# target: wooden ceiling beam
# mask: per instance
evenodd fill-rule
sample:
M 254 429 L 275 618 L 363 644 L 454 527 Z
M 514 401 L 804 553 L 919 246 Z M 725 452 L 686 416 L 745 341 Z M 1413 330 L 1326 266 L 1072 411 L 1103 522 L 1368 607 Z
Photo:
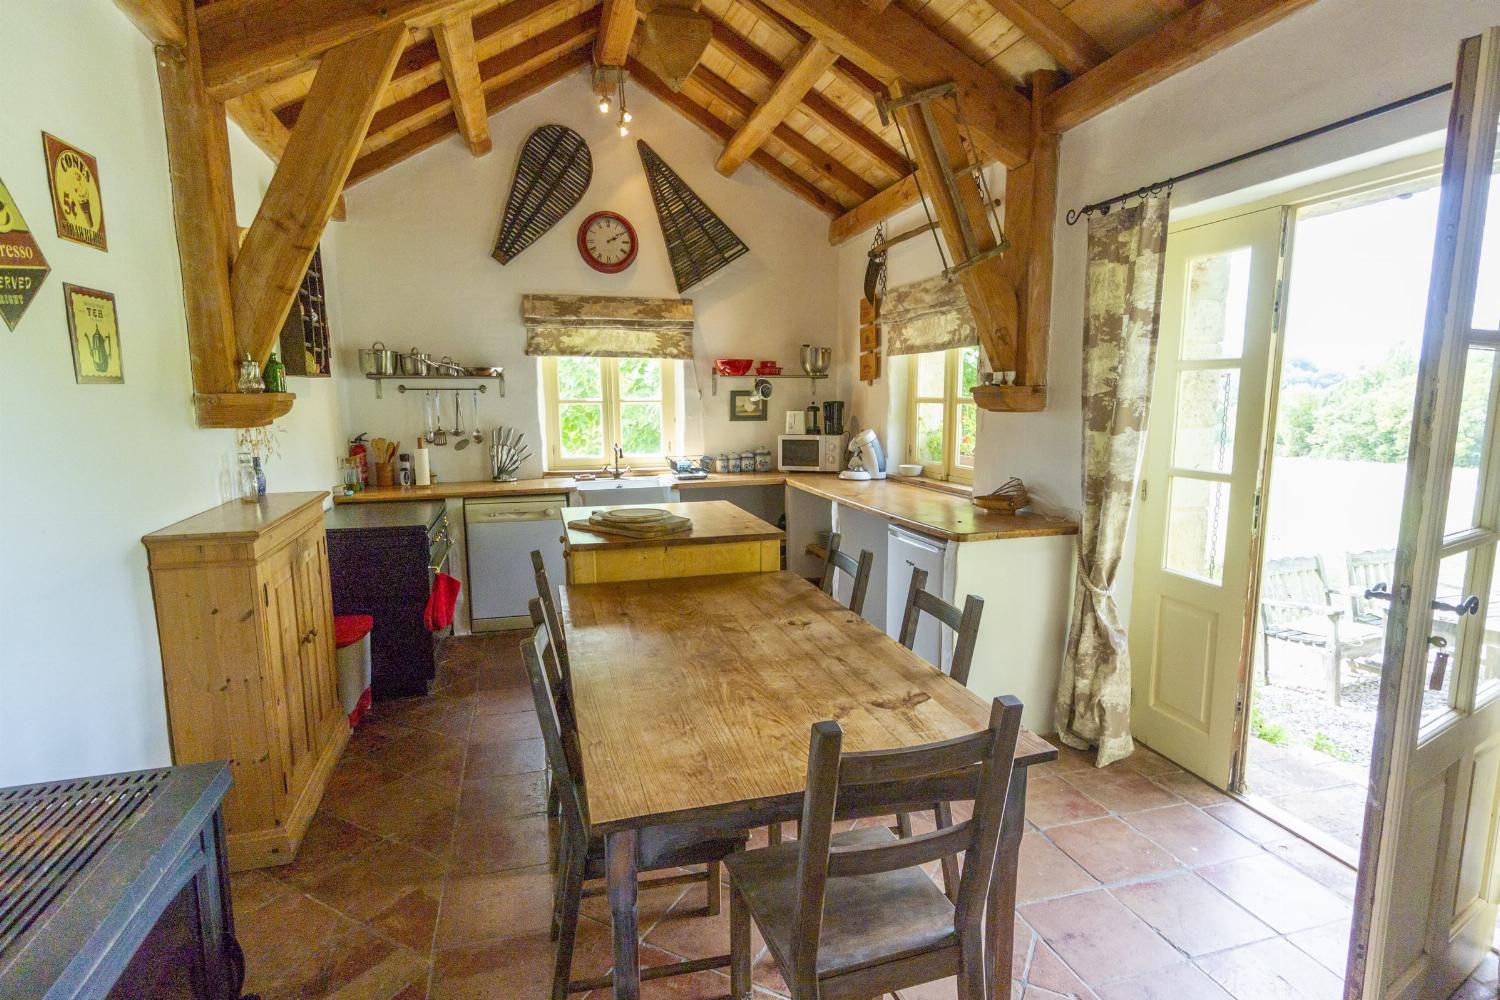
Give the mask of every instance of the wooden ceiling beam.
M 489 152 L 492 147 L 475 44 L 472 18 L 459 16 L 435 25 L 432 30 L 445 82 L 461 132 L 473 155 L 480 156 Z
M 745 161 L 786 118 L 831 67 L 837 55 L 816 39 L 809 39 L 774 85 L 768 97 L 752 110 L 744 122 L 727 143 L 715 166 L 725 176 L 731 176 Z
M 1110 53 L 1049 0 L 988 0 L 991 5 L 1025 34 L 1034 40 L 1066 70 L 1076 78 L 1108 59 Z
M 617 67 L 625 64 L 628 58 L 631 44 L 639 19 L 636 0 L 604 0 L 600 31 L 595 41 L 593 60 L 596 65 Z
M 818 91 L 812 90 L 804 96 L 801 109 L 844 140 L 893 178 L 899 178 L 912 171 L 913 165 L 899 152 Z M 715 46 L 766 81 L 773 84 L 780 77 L 782 70 L 780 63 L 734 31 L 727 24 L 713 20 L 713 42 Z
M 188 47 L 187 15 L 182 0 L 114 0 L 115 4 L 140 31 L 155 45 L 165 45 L 181 49 Z
M 846 83 L 863 92 L 873 104 L 876 97 L 886 93 L 886 86 L 873 75 L 841 54 L 834 64 L 833 70 Z M 742 4 L 755 12 L 764 21 L 790 39 L 796 46 L 805 43 L 810 36 L 806 31 L 761 0 L 737 0 Z
M 1064 132 L 1310 5 L 1315 0 L 1203 0 L 1155 32 L 1143 38 L 1058 90 L 1050 103 L 1045 126 L 1049 131 Z
M 887 81 L 899 81 L 912 90 L 952 81 L 969 128 L 983 155 L 1013 167 L 1024 163 L 1030 151 L 1030 103 L 994 72 L 977 62 L 898 3 L 875 12 L 862 0 L 767 0 L 771 6 L 834 49 Z
M 402 51 L 407 29 L 399 23 L 332 48 L 323 56 L 304 109 L 238 253 L 231 274 L 234 323 L 239 350 L 264 363 L 278 339 L 280 329 L 360 148 L 380 96 Z
M 360 156 L 351 168 L 347 184 L 351 186 L 434 145 L 456 132 L 458 127 L 456 116 L 450 113 L 439 120 L 405 135 L 373 152 Z M 590 61 L 589 44 L 585 44 L 515 81 L 487 91 L 485 97 L 487 113 L 491 116 L 548 87 Z
M 775 139 L 831 184 L 846 191 L 856 200 L 865 200 L 877 194 L 876 188 L 858 174 L 801 134 L 781 123 L 769 133 L 768 137 Z M 690 78 L 716 98 L 734 109 L 745 120 L 756 112 L 756 104 L 725 79 L 700 66 Z M 731 125 L 731 137 L 735 133 Z
M 627 65 L 632 76 L 641 86 L 660 100 L 674 108 L 710 135 L 723 143 L 733 135 L 734 129 L 685 95 L 674 91 L 637 60 L 631 59 Z M 749 160 L 762 169 L 776 181 L 795 195 L 827 214 L 836 216 L 842 209 L 838 202 L 799 174 L 763 149 L 754 152 Z M 701 67 L 694 73 L 694 79 L 704 71 Z
M 206 82 L 211 94 L 222 101 L 308 67 L 327 51 L 394 25 L 436 18 L 473 5 L 471 0 L 288 0 L 220 0 L 198 8 L 197 14 Z
M 915 173 L 911 173 L 885 188 L 863 202 L 830 221 L 829 242 L 831 246 L 839 246 L 894 214 L 912 205 L 917 204 L 921 197 Z
M 274 161 L 280 161 L 290 136 L 290 130 L 255 91 L 231 99 L 226 102 L 226 111 L 256 145 Z

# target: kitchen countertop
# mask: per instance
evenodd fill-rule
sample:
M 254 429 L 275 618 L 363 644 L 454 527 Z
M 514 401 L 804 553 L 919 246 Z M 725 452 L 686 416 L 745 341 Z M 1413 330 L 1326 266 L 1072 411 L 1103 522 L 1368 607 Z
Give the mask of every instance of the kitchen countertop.
M 568 550 L 573 551 L 776 540 L 785 535 L 780 529 L 744 511 L 730 501 L 660 503 L 563 508 L 560 513 L 566 529 L 565 545 Z M 592 531 L 584 526 L 594 511 L 631 507 L 662 509 L 692 521 L 691 530 L 646 539 Z
M 919 533 L 948 540 L 971 541 L 1077 534 L 1077 522 L 1044 514 L 1007 515 L 987 511 L 972 504 L 968 496 L 897 479 L 861 481 L 839 479 L 835 473 L 767 473 L 711 474 L 707 479 L 675 483 L 677 490 L 787 485 L 819 497 L 890 519 L 893 523 Z M 513 482 L 471 481 L 444 483 L 426 487 L 396 487 L 368 489 L 351 497 L 334 496 L 337 504 L 452 498 L 476 498 L 522 494 L 562 494 L 574 491 L 575 480 L 569 477 L 551 477 Z
M 313 505 L 321 507 L 327 492 L 270 493 L 255 503 L 233 500 L 148 534 L 142 540 L 148 547 L 157 543 L 199 539 L 210 537 L 220 540 L 237 540 L 252 541 L 281 524 L 289 517 Z
M 357 529 L 429 527 L 445 512 L 445 504 L 440 500 L 361 505 L 338 505 L 325 513 L 325 528 L 330 531 Z

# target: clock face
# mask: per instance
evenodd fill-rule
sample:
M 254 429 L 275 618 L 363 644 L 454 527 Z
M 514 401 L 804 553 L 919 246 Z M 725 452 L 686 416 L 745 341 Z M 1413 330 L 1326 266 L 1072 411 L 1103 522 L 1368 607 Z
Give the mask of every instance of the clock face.
M 579 250 L 585 261 L 597 270 L 606 273 L 616 273 L 624 270 L 632 264 L 637 254 L 638 243 L 635 231 L 625 218 L 613 212 L 598 212 L 585 219 L 579 230 L 578 238 Z

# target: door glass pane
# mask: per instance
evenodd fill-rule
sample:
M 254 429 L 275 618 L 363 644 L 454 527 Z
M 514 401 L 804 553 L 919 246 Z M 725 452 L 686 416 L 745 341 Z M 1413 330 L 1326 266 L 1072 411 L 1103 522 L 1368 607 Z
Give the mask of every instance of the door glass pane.
M 561 357 L 556 360 L 558 395 L 558 399 L 602 399 L 602 385 L 600 359 L 585 357 Z
M 1482 598 L 1481 614 L 1483 618 L 1480 641 L 1479 701 L 1486 702 L 1500 695 L 1500 575 L 1492 573 L 1487 598 Z
M 1165 569 L 1214 583 L 1222 582 L 1230 490 L 1228 484 L 1173 475 L 1170 486 L 1165 563 Z
M 560 450 L 563 457 L 593 457 L 603 455 L 602 415 L 602 405 L 597 403 L 569 403 L 559 406 Z
M 969 468 L 973 468 L 977 439 L 977 407 L 971 403 L 961 403 L 957 405 L 958 427 L 957 445 L 958 451 L 957 460 L 959 465 Z
M 1251 249 L 1247 247 L 1189 261 L 1181 357 L 1186 360 L 1239 357 L 1243 348 L 1250 276 Z
M 1222 473 L 1230 472 L 1232 464 L 1240 372 L 1236 369 L 1184 370 L 1179 376 L 1173 462 L 1175 467 Z
M 1445 533 L 1461 531 L 1474 525 L 1479 487 L 1480 460 L 1492 432 L 1487 430 L 1495 356 L 1494 350 L 1471 347 L 1467 353 L 1454 462 L 1451 478 Z
M 1486 223 L 1472 321 L 1473 327 L 1492 330 L 1500 328 L 1500 183 L 1492 180 L 1489 192 Z
M 1445 714 L 1452 704 L 1457 667 L 1462 658 L 1460 643 L 1460 616 L 1451 611 L 1434 610 L 1431 635 L 1439 645 L 1429 645 L 1421 720 L 1423 725 Z M 1439 565 L 1439 578 L 1435 600 L 1448 605 L 1461 605 L 1467 594 L 1469 569 L 1472 552 L 1466 551 L 1444 558 Z
M 940 403 L 918 403 L 917 408 L 917 433 L 914 448 L 919 463 L 941 463 L 943 459 L 943 435 L 944 405 Z
M 944 385 L 946 360 L 944 351 L 916 355 L 916 392 L 919 398 L 942 398 L 944 394 Z
M 640 358 L 622 358 L 618 361 L 620 385 L 620 395 L 622 399 L 649 400 L 660 400 L 662 396 L 661 361 L 656 359 Z
M 621 422 L 622 446 L 626 455 L 663 455 L 663 422 L 662 404 L 653 402 L 626 402 L 621 404 Z

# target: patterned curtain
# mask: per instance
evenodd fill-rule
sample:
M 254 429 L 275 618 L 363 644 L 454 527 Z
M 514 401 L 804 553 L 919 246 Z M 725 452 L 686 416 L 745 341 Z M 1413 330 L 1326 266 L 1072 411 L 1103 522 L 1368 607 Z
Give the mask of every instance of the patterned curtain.
M 1127 637 L 1116 606 L 1114 588 L 1138 478 L 1141 448 L 1149 409 L 1159 325 L 1170 193 L 1152 194 L 1136 205 L 1089 217 L 1083 392 L 1083 507 L 1072 623 L 1057 697 L 1056 723 L 1063 742 L 1081 749 L 1097 746 L 1096 765 L 1101 767 L 1127 756 L 1135 749 L 1130 733 L 1131 681 Z

